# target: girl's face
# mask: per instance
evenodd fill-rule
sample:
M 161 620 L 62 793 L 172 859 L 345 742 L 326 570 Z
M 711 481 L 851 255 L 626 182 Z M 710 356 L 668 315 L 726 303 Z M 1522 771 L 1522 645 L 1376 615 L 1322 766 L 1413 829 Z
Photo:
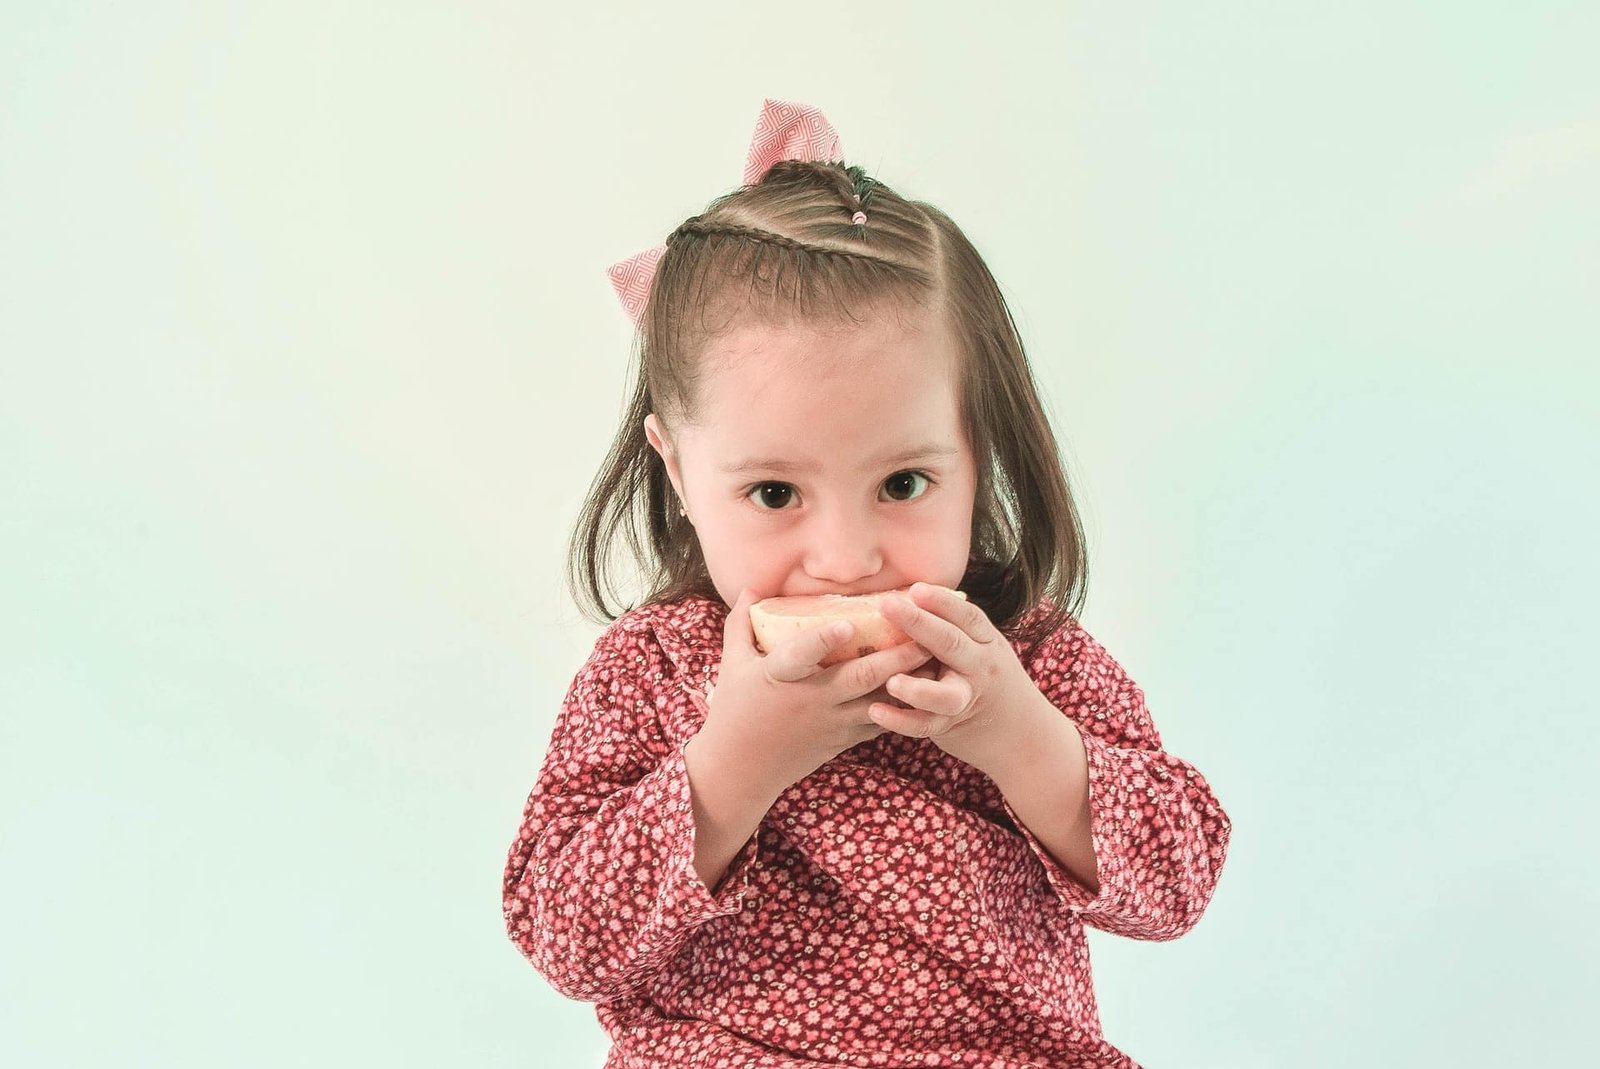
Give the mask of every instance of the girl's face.
M 712 343 L 705 355 L 700 424 L 680 427 L 675 447 L 655 413 L 645 419 L 646 436 L 663 460 L 696 533 L 714 586 L 729 606 L 746 585 L 759 597 L 877 592 L 923 581 L 957 587 L 968 565 L 977 468 L 957 410 L 957 345 L 940 316 L 930 316 L 919 330 L 906 331 L 894 318 L 873 317 L 859 326 L 827 329 L 746 324 Z

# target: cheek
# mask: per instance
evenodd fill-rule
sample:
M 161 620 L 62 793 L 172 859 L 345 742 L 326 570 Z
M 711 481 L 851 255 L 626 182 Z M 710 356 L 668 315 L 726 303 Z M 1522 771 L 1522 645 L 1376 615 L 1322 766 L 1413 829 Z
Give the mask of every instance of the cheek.
M 709 567 L 725 574 L 738 573 L 754 585 L 759 585 L 764 574 L 779 564 L 776 559 L 780 554 L 775 546 L 748 525 L 722 518 L 720 522 L 713 521 L 707 524 L 707 534 L 698 536 Z
M 896 549 L 901 569 L 948 586 L 954 586 L 966 572 L 966 560 L 973 536 L 973 522 L 970 510 L 956 506 L 933 510 L 899 530 Z
M 922 575 L 934 577 L 933 581 L 949 586 L 957 586 L 966 572 L 972 544 L 972 511 L 968 502 L 958 500 L 929 517 L 908 540 L 907 550 L 915 556 L 916 571 Z
M 927 551 L 935 553 L 947 552 L 954 543 L 970 539 L 972 523 L 972 508 L 970 499 L 953 494 L 947 496 L 934 507 L 923 513 L 909 530 L 913 537 L 928 542 Z

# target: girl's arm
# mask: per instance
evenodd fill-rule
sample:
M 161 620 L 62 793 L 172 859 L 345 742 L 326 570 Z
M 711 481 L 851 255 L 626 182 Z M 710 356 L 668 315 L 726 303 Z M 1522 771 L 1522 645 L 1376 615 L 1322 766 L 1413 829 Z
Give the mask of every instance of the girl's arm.
M 728 759 L 720 749 L 714 732 L 704 728 L 684 745 L 682 752 L 691 788 L 695 836 L 695 870 L 707 888 L 715 894 L 733 859 L 748 844 L 763 818 L 772 807 L 782 791 L 766 791 L 752 786 L 737 761 Z
M 1089 790 L 1086 745 L 1076 724 L 1049 704 L 1040 694 L 1042 727 L 1012 764 L 989 773 L 1014 814 L 1048 850 L 1051 856 L 1094 896 L 1099 894 L 1098 870 L 1091 832 L 1092 801 Z
M 505 863 L 502 904 L 509 937 L 558 992 L 571 999 L 599 1002 L 625 996 L 648 984 L 668 966 L 698 928 L 742 909 L 757 841 L 748 832 L 759 822 L 754 799 L 729 806 L 713 775 L 702 784 L 710 834 L 697 843 L 695 801 L 688 770 L 703 754 L 665 736 L 657 709 L 658 691 L 682 686 L 649 628 L 616 623 L 605 633 L 575 679 L 557 719 L 546 758 Z M 707 889 L 717 869 L 726 872 L 716 895 Z
M 1056 766 L 1048 773 L 1039 764 L 1042 752 L 1027 766 L 995 778 L 1011 816 L 1044 864 L 1052 887 L 1085 924 L 1135 939 L 1174 940 L 1196 925 L 1215 892 L 1231 835 L 1231 822 L 1203 775 L 1192 764 L 1162 749 L 1160 736 L 1146 708 L 1143 692 L 1095 639 L 1075 621 L 1044 642 L 1029 659 L 1031 673 L 1052 706 L 1071 720 L 1077 745 L 1063 733 L 1052 734 Z

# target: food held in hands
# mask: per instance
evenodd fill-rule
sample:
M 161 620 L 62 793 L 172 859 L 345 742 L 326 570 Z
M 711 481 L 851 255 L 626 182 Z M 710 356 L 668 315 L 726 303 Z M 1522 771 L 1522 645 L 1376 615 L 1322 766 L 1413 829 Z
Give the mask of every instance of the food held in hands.
M 907 594 L 909 586 L 895 590 L 859 595 L 816 595 L 767 598 L 752 604 L 749 610 L 757 646 L 763 652 L 769 652 L 779 643 L 793 635 L 823 627 L 835 621 L 844 620 L 854 625 L 854 634 L 819 662 L 819 667 L 826 667 L 892 647 L 910 641 L 910 636 L 883 617 L 880 605 L 885 596 L 895 593 Z M 966 599 L 965 592 L 953 591 L 959 597 Z

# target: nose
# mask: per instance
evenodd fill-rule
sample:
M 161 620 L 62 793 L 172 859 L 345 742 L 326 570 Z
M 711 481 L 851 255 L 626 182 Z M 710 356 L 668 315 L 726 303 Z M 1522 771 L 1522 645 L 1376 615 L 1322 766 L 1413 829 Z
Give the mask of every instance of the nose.
M 883 567 L 882 534 L 875 519 L 869 513 L 836 506 L 819 515 L 805 533 L 806 547 L 805 568 L 809 577 L 819 582 L 846 587 L 876 575 Z

